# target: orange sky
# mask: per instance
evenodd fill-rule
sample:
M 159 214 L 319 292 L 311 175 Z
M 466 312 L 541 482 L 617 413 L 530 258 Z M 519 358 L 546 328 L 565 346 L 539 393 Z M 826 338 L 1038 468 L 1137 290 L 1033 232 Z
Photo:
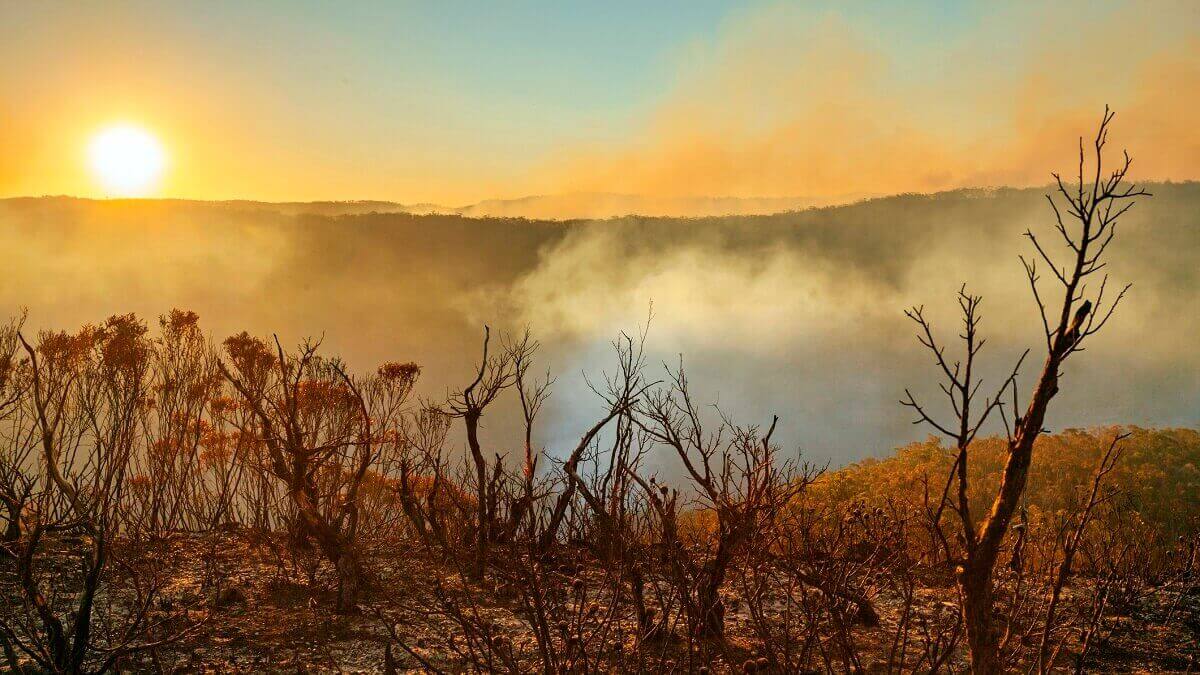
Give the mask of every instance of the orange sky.
M 1149 179 L 1200 178 L 1200 3 L 1177 2 L 947 7 L 937 2 L 917 3 L 906 16 L 876 4 L 732 7 L 713 2 L 674 16 L 617 6 L 611 27 L 595 18 L 597 7 L 561 13 L 537 22 L 472 26 L 404 8 L 332 16 L 310 7 L 239 10 L 224 6 L 201 16 L 153 5 L 18 8 L 0 30 L 0 58 L 19 67 L 0 70 L 4 98 L 0 131 L 0 196 L 59 194 L 106 196 L 87 164 L 88 141 L 115 121 L 139 125 L 157 135 L 167 151 L 168 168 L 152 196 L 280 200 L 377 199 L 457 205 L 490 198 L 585 191 L 636 193 L 653 196 L 820 197 L 938 190 L 967 185 L 1038 184 L 1072 152 L 1070 139 L 1092 126 L 1107 103 L 1118 111 L 1119 136 L 1137 157 L 1136 174 Z M 641 20 L 643 33 L 627 28 Z

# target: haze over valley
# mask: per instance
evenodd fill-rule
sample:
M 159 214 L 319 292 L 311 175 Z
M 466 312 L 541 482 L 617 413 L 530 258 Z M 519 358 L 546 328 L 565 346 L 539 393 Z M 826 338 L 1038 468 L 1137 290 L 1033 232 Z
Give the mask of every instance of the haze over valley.
M 959 191 L 872 199 L 848 205 L 758 216 L 550 221 L 405 214 L 384 203 L 229 203 L 43 198 L 0 200 L 0 245 L 19 252 L 0 284 L 0 305 L 30 307 L 30 327 L 69 328 L 131 310 L 149 321 L 175 307 L 193 310 L 216 339 L 245 330 L 258 336 L 277 332 L 287 344 L 311 335 L 359 369 L 389 360 L 412 360 L 425 367 L 421 390 L 434 399 L 467 383 L 485 324 L 512 334 L 527 325 L 544 346 L 545 365 L 557 379 L 541 434 L 551 452 L 572 446 L 597 403 L 582 379 L 611 366 L 610 342 L 621 330 L 635 335 L 653 307 L 648 343 L 656 369 L 682 355 L 694 385 L 736 418 L 754 424 L 773 412 L 781 417 L 780 437 L 815 461 L 843 464 L 925 436 L 898 402 L 906 386 L 920 385 L 927 360 L 901 310 L 923 303 L 949 336 L 960 283 L 985 297 L 987 347 L 981 359 L 992 375 L 1009 366 L 1025 347 L 1038 348 L 1036 310 L 1019 262 L 1025 229 L 1046 228 L 1054 219 L 1040 188 Z M 1135 282 L 1122 313 L 1065 376 L 1071 383 L 1048 420 L 1051 428 L 1123 423 L 1159 426 L 1200 424 L 1200 356 L 1182 336 L 1200 329 L 1197 274 L 1192 253 L 1200 244 L 1200 183 L 1148 184 L 1154 195 L 1129 212 L 1110 266 L 1114 280 Z M 489 415 L 486 432 L 501 446 L 514 447 L 519 435 L 510 410 Z M 1038 364 L 1030 360 L 1021 373 L 1028 378 Z

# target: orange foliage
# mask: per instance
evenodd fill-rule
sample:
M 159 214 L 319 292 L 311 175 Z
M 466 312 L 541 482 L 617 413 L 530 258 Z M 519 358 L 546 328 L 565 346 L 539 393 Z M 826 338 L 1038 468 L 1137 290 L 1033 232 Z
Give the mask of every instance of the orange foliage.
M 248 374 L 259 373 L 274 364 L 275 358 L 265 341 L 249 335 L 246 331 L 228 338 L 223 342 L 227 352 L 237 369 Z

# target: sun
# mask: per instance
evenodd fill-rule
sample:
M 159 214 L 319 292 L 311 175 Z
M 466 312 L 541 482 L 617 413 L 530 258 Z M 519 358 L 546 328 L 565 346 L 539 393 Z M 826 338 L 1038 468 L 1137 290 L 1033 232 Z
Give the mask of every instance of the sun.
M 126 197 L 146 195 L 157 186 L 166 163 L 165 151 L 154 135 L 142 128 L 133 125 L 123 124 L 105 128 L 93 137 L 88 148 L 89 163 L 96 178 L 109 195 Z

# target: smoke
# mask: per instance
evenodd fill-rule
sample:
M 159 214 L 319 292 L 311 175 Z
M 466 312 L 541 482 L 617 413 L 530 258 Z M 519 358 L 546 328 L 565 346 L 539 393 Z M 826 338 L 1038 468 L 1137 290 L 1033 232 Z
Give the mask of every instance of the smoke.
M 1106 103 L 1118 110 L 1122 140 L 1138 150 L 1138 175 L 1156 179 L 1186 179 L 1200 175 L 1200 134 L 1193 120 L 1200 90 L 1200 13 L 1192 3 L 1157 3 L 1154 10 L 1100 3 L 1056 3 L 1052 6 L 996 6 L 986 10 L 979 26 L 962 31 L 958 39 L 937 34 L 920 43 L 919 31 L 898 38 L 888 25 L 868 28 L 838 12 L 791 4 L 748 10 L 728 20 L 714 42 L 694 44 L 681 58 L 674 84 L 628 143 L 565 148 L 534 181 L 542 192 L 608 191 L 657 195 L 728 195 L 736 197 L 820 197 L 825 203 L 860 196 L 934 191 L 973 186 L 1028 186 L 1044 184 L 1048 170 L 1074 149 L 1074 137 L 1095 125 Z M 675 215 L 704 215 L 684 210 Z
M 765 424 L 779 414 L 778 440 L 816 460 L 843 463 L 925 436 L 898 402 L 906 386 L 941 411 L 930 356 L 917 344 L 903 308 L 922 303 L 942 338 L 952 343 L 959 329 L 954 294 L 962 283 L 984 296 L 984 376 L 1001 377 L 1026 347 L 1033 349 L 1020 378 L 1026 387 L 1041 365 L 1039 322 L 1017 255 L 1029 250 L 1020 233 L 1029 228 L 1051 235 L 1051 215 L 1040 190 L 1003 190 L 891 197 L 848 206 L 774 215 L 694 219 L 629 218 L 573 223 L 392 214 L 337 216 L 304 213 L 301 206 L 180 202 L 95 202 L 65 199 L 0 200 L 0 246 L 13 253 L 0 283 L 0 316 L 30 308 L 30 328 L 71 328 L 131 310 L 150 320 L 174 307 L 193 309 L 216 340 L 243 330 L 293 343 L 306 336 L 323 337 L 325 352 L 343 356 L 353 369 L 370 369 L 387 360 L 414 360 L 424 367 L 419 394 L 436 400 L 471 380 L 485 323 L 497 334 L 529 327 L 542 344 L 538 363 L 558 378 L 537 437 L 553 453 L 563 453 L 594 420 L 600 404 L 584 382 L 614 365 L 610 343 L 621 331 L 637 335 L 652 310 L 646 346 L 651 379 L 682 360 L 699 402 L 712 402 L 740 423 Z M 1200 328 L 1200 282 L 1193 259 L 1200 246 L 1200 184 L 1151 184 L 1154 194 L 1125 216 L 1110 252 L 1113 282 L 1135 282 L 1126 304 L 1086 351 L 1071 358 L 1048 423 L 1053 428 L 1114 423 L 1200 425 L 1200 359 L 1191 340 Z M 510 396 L 483 418 L 486 442 L 500 451 L 516 447 L 520 420 Z
M 902 309 L 922 304 L 952 351 L 961 327 L 954 296 L 962 284 L 985 297 L 983 329 L 989 341 L 979 373 L 999 382 L 1026 348 L 1031 348 L 1020 382 L 1030 383 L 1041 363 L 1041 324 L 1017 255 L 1031 253 L 1021 233 L 1031 227 L 1050 246 L 1049 209 L 1039 191 L 1003 190 L 889 198 L 846 207 L 767 217 L 688 220 L 625 219 L 579 225 L 542 252 L 537 265 L 512 285 L 468 301 L 470 307 L 500 306 L 553 344 L 575 346 L 562 357 L 570 370 L 596 372 L 604 362 L 606 341 L 619 331 L 634 332 L 653 306 L 649 343 L 653 364 L 675 365 L 680 355 L 701 395 L 744 423 L 762 423 L 779 413 L 785 438 L 819 458 L 857 458 L 923 435 L 896 401 L 910 385 L 935 407 L 941 402 L 930 357 L 917 343 Z M 1194 382 L 1200 361 L 1185 338 L 1200 326 L 1194 270 L 1183 251 L 1195 251 L 1198 242 L 1188 212 L 1197 186 L 1155 185 L 1157 196 L 1129 212 L 1112 255 L 1113 283 L 1137 282 L 1109 329 L 1068 365 L 1066 386 L 1051 415 L 1051 424 L 1081 426 L 1109 423 L 1195 424 L 1199 390 Z M 556 411 L 569 428 L 581 425 L 569 409 Z M 1045 285 L 1043 292 L 1054 298 L 1060 291 Z

